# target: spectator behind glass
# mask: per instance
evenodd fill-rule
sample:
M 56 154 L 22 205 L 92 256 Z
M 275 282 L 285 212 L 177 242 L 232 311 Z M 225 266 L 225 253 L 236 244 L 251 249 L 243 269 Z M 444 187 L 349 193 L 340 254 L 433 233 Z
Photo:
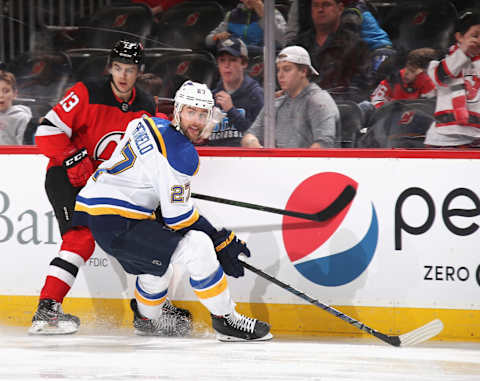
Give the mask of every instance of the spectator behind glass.
M 321 89 L 317 84 L 310 82 L 310 76 L 319 74 L 312 65 L 308 52 L 300 46 L 291 46 L 282 50 L 277 57 L 277 78 L 284 95 L 275 99 L 276 115 L 275 147 L 280 148 L 320 148 L 333 147 L 339 118 L 339 110 L 329 93 Z M 264 110 L 262 109 L 252 126 L 242 139 L 242 147 L 262 148 L 264 138 Z
M 264 5 L 262 0 L 241 0 L 236 7 L 227 13 L 223 21 L 213 30 L 206 36 L 205 41 L 207 48 L 213 49 L 217 41 L 222 41 L 232 36 L 241 38 L 247 46 L 250 53 L 256 55 L 263 54 L 264 36 Z M 275 9 L 275 39 L 277 47 L 284 47 L 284 35 L 286 27 L 286 22 L 279 10 Z
M 343 0 L 344 8 L 341 18 L 341 25 L 351 30 L 359 35 L 367 43 L 369 48 L 372 52 L 387 48 L 391 49 L 393 54 L 392 43 L 388 35 L 380 26 L 371 11 L 367 0 Z M 310 0 L 293 0 L 289 11 L 287 23 L 287 30 L 285 36 L 285 40 L 288 45 L 294 42 L 300 29 L 299 24 L 304 23 L 305 12 L 302 11 L 299 17 L 299 2 L 301 2 L 301 6 L 306 7 Z M 387 57 L 386 56 L 376 62 L 376 68 Z
M 24 134 L 32 115 L 30 108 L 23 105 L 13 105 L 13 101 L 17 95 L 16 79 L 12 73 L 5 71 L 0 71 L 0 145 L 23 145 Z
M 443 147 L 480 147 L 480 29 L 480 10 L 467 10 L 460 15 L 457 21 L 455 36 L 456 42 L 450 49 L 447 55 L 440 61 L 432 61 L 428 68 L 429 77 L 437 84 L 437 99 L 435 113 L 435 121 L 427 132 L 425 142 L 426 146 Z
M 187 0 L 132 0 L 133 3 L 141 3 L 145 4 L 150 7 L 153 15 L 156 16 L 163 12 L 167 11 L 169 9 L 177 4 L 185 2 Z
M 141 73 L 137 78 L 136 84 L 138 88 L 142 89 L 144 91 L 154 97 L 156 108 L 155 117 L 159 117 L 165 119 L 169 119 L 165 113 L 159 112 L 159 98 L 158 94 L 160 94 L 162 87 L 163 83 L 162 79 L 158 76 L 152 73 Z
M 406 64 L 404 68 L 394 73 L 379 84 L 371 96 L 371 103 L 378 108 L 391 101 L 405 99 L 430 98 L 435 96 L 435 85 L 426 72 L 429 62 L 436 58 L 437 55 L 435 50 L 430 48 L 423 48 L 413 50 L 407 55 Z
M 296 45 L 302 46 L 310 53 L 313 66 L 320 72 L 315 82 L 322 88 L 330 91 L 334 89 L 341 90 L 347 99 L 365 99 L 371 90 L 371 70 L 370 53 L 367 44 L 356 34 L 341 25 L 341 18 L 344 8 L 342 0 L 311 0 L 311 18 L 312 26 L 298 35 Z
M 220 80 L 213 92 L 216 104 L 226 116 L 214 128 L 209 138 L 208 145 L 215 146 L 240 146 L 240 142 L 244 132 L 249 128 L 257 116 L 263 106 L 264 100 L 264 95 L 263 90 L 259 83 L 250 77 L 245 71 L 248 64 L 248 51 L 246 46 L 241 39 L 235 37 L 231 37 L 222 41 L 217 44 L 217 62 L 220 75 Z
M 349 28 L 355 33 L 359 35 L 362 40 L 366 42 L 371 52 L 372 62 L 372 70 L 376 71 L 382 62 L 388 58 L 395 55 L 395 51 L 392 46 L 392 43 L 387 33 L 380 26 L 371 11 L 371 8 L 367 0 L 343 0 L 345 8 L 342 17 L 341 23 L 345 28 Z

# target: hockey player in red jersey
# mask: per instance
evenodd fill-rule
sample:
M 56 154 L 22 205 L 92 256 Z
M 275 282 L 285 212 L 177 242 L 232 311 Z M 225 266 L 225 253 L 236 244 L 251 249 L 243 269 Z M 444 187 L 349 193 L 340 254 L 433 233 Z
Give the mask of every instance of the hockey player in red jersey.
M 63 313 L 61 306 L 64 298 L 74 283 L 79 269 L 91 256 L 95 247 L 94 238 L 87 227 L 71 227 L 71 219 L 76 195 L 86 183 L 89 177 L 100 163 L 108 159 L 123 135 L 128 123 L 135 118 L 155 115 L 155 105 L 153 97 L 135 87 L 137 77 L 141 71 L 143 56 L 143 48 L 141 43 L 119 39 L 114 45 L 109 56 L 109 67 L 111 75 L 105 81 L 89 82 L 79 82 L 69 89 L 63 99 L 48 112 L 38 128 L 35 140 L 42 153 L 49 158 L 45 183 L 46 193 L 53 207 L 59 225 L 62 241 L 59 253 L 50 263 L 46 279 L 40 294 L 38 309 L 34 315 L 29 333 L 34 334 L 63 334 L 76 332 L 79 325 L 79 319 L 72 315 Z

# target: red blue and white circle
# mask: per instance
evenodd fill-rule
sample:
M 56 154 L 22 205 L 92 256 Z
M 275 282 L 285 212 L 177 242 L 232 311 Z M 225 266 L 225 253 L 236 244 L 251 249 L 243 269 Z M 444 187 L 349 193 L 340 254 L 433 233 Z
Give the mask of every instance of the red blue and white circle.
M 357 191 L 355 198 L 338 214 L 327 221 L 321 222 L 310 221 L 288 216 L 283 216 L 282 229 L 284 245 L 289 258 L 296 269 L 306 278 L 319 285 L 328 286 L 339 286 L 349 283 L 361 275 L 366 269 L 373 258 L 378 242 L 378 222 L 376 210 L 368 196 L 359 192 L 359 184 L 351 178 L 336 172 L 324 172 L 311 176 L 298 185 L 289 198 L 285 209 L 308 213 L 315 213 L 325 208 L 335 200 L 347 185 L 353 186 Z

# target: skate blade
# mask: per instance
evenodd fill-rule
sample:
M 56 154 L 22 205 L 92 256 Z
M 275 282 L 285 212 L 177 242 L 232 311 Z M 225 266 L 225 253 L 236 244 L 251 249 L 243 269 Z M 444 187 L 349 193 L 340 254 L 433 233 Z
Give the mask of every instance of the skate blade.
M 217 332 L 216 335 L 217 340 L 221 341 L 222 342 L 255 342 L 271 340 L 274 336 L 270 333 L 262 337 L 254 339 L 245 339 L 232 336 L 224 335 Z
M 27 332 L 31 335 L 63 335 L 72 334 L 78 331 L 78 327 L 75 323 L 67 322 L 60 322 L 55 326 L 50 325 L 46 322 L 34 322 Z

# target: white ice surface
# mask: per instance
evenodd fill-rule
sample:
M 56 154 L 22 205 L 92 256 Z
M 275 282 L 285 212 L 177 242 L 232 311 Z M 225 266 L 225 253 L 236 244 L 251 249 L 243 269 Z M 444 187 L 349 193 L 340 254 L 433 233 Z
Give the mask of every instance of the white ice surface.
M 204 380 L 212 381 L 249 380 L 296 380 L 337 381 L 342 380 L 449 381 L 480 381 L 480 343 L 437 342 L 430 341 L 414 347 L 396 348 L 374 339 L 304 338 L 276 337 L 270 342 L 245 343 L 223 343 L 216 341 L 213 334 L 197 335 L 192 338 L 156 338 L 135 336 L 130 329 L 97 330 L 82 328 L 76 335 L 39 337 L 26 335 L 26 328 L 0 328 L 0 380 Z

